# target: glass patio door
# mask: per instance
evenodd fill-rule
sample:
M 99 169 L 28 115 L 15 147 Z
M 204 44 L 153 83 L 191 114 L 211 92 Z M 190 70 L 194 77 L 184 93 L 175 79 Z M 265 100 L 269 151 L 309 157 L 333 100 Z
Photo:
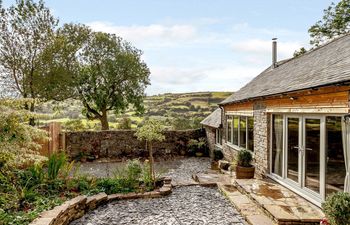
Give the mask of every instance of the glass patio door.
M 322 164 L 321 155 L 321 126 L 322 122 L 321 117 L 303 116 L 286 116 L 286 151 L 285 176 L 291 183 L 315 196 L 320 196 L 321 192 L 321 162 Z
M 303 131 L 303 139 L 304 137 L 303 144 L 302 154 L 303 174 L 302 172 L 303 180 L 303 187 L 315 192 L 315 193 L 320 194 L 320 190 L 321 176 L 320 177 L 321 167 L 321 119 L 319 118 L 304 118 Z

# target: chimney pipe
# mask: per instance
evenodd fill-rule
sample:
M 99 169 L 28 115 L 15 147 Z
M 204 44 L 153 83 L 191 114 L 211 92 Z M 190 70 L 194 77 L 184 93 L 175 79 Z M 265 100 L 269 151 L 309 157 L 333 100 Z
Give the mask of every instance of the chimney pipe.
M 272 41 L 272 67 L 271 65 L 272 69 L 273 69 L 277 67 L 277 38 L 273 38 Z

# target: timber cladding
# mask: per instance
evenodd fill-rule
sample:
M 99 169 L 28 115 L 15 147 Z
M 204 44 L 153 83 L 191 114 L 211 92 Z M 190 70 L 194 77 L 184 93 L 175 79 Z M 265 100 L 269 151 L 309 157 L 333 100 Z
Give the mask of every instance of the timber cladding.
M 282 108 L 343 108 L 349 108 L 349 94 L 350 86 L 330 86 L 316 89 L 312 89 L 303 91 L 286 93 L 278 95 L 272 96 L 263 97 L 245 101 L 246 102 L 229 103 L 231 104 L 224 105 L 225 112 L 232 111 L 249 110 L 253 110 L 254 103 L 258 101 L 263 103 L 267 109 Z
M 73 159 L 80 156 L 79 155 L 104 157 L 123 158 L 129 158 L 148 157 L 148 152 L 145 148 L 145 143 L 136 139 L 135 130 L 116 130 L 114 131 L 97 131 L 75 132 L 71 132 L 65 133 L 65 142 L 67 154 Z M 186 153 L 188 141 L 191 139 L 197 139 L 201 137 L 205 137 L 205 133 L 204 129 L 198 129 L 196 130 L 168 131 L 164 131 L 165 139 L 163 142 L 155 142 L 153 145 L 153 152 L 155 157 L 159 156 L 162 157 L 182 155 L 184 150 Z

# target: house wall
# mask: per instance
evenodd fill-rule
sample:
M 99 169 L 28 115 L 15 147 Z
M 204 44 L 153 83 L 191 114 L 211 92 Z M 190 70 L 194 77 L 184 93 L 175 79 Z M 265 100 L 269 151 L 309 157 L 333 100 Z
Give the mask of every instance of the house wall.
M 260 178 L 267 174 L 269 170 L 269 141 L 270 140 L 269 135 L 269 131 L 270 117 L 266 110 L 266 104 L 263 102 L 256 102 L 254 105 L 254 143 L 254 152 L 255 170 L 256 176 Z
M 270 160 L 269 156 L 270 142 L 270 114 L 276 112 L 292 112 L 296 113 L 299 111 L 305 113 L 333 113 L 338 112 L 349 113 L 349 86 L 332 86 L 316 89 L 290 93 L 258 100 L 237 103 L 225 105 L 224 108 L 225 114 L 230 112 L 241 111 L 252 111 L 254 118 L 254 162 L 256 169 L 256 177 L 264 177 L 269 171 Z M 224 129 L 223 133 L 225 141 L 223 143 L 223 150 L 225 158 L 230 161 L 236 158 L 239 150 L 229 144 L 226 143 L 226 116 L 222 116 Z
M 205 130 L 205 134 L 206 136 L 209 149 L 209 152 L 210 158 L 214 158 L 215 143 L 216 139 L 216 128 L 211 127 L 207 126 L 204 126 Z

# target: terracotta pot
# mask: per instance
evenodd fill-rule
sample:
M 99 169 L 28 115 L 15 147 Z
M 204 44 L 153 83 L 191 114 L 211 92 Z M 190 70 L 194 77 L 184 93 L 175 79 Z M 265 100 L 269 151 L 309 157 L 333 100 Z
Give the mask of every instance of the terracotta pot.
M 236 179 L 250 179 L 254 178 L 255 167 L 254 166 L 248 167 L 246 167 L 236 166 Z

